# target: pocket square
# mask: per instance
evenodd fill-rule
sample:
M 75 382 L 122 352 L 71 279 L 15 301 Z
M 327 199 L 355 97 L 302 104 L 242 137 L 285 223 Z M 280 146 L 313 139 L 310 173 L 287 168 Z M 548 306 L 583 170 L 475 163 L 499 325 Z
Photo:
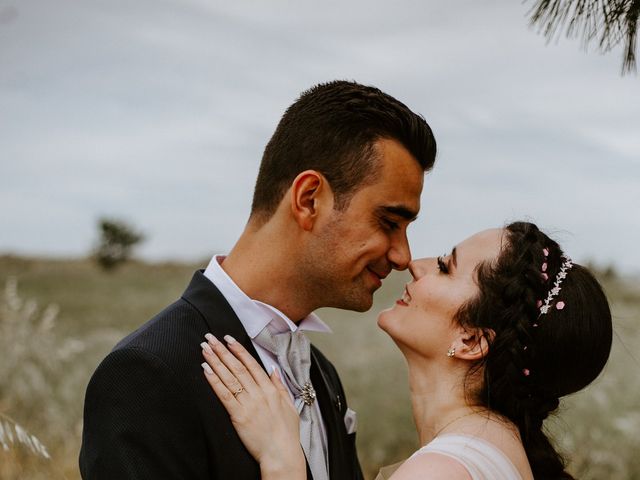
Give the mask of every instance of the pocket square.
M 344 421 L 347 433 L 350 434 L 355 433 L 357 429 L 357 415 L 355 411 L 348 407 L 344 416 Z

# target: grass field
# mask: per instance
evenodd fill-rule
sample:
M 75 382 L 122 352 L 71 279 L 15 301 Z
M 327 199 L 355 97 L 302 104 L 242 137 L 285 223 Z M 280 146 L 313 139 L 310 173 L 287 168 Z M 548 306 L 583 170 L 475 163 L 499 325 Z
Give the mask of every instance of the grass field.
M 89 378 L 98 363 L 121 337 L 138 326 L 180 295 L 197 265 L 130 263 L 112 273 L 104 273 L 88 260 L 63 260 L 29 259 L 5 256 L 0 258 L 0 285 L 4 290 L 0 302 L 0 415 L 0 479 L 78 479 L 77 458 L 80 443 L 83 395 Z M 548 421 L 547 427 L 570 460 L 570 470 L 580 479 L 640 479 L 640 379 L 638 375 L 640 344 L 640 283 L 607 277 L 603 281 L 613 307 L 616 334 L 612 356 L 604 374 L 590 388 L 564 401 L 559 416 Z M 326 309 L 319 313 L 333 329 L 334 335 L 315 334 L 312 339 L 333 361 L 340 372 L 348 394 L 350 405 L 359 415 L 358 443 L 360 458 L 368 478 L 372 479 L 379 466 L 401 460 L 418 446 L 410 411 L 404 362 L 394 345 L 376 326 L 375 317 L 377 312 L 393 303 L 408 277 L 398 274 L 389 278 L 376 297 L 372 312 L 362 314 Z M 46 447 L 50 460 L 33 451 L 33 441 L 17 441 L 16 424 L 36 437 Z

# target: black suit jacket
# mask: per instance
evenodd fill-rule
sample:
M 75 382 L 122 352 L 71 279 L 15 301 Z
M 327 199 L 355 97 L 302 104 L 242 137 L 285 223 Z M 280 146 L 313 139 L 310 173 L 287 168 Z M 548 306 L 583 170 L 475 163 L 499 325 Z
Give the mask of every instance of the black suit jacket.
M 203 361 L 200 344 L 208 331 L 220 338 L 229 333 L 240 342 L 260 361 L 251 341 L 231 307 L 216 287 L 199 270 L 181 298 L 120 342 L 98 367 L 88 385 L 85 399 L 83 436 L 79 462 L 82 478 L 86 480 L 153 479 L 189 479 L 254 480 L 260 478 L 259 466 L 243 446 L 233 427 L 225 410 L 206 381 L 200 365 Z M 355 448 L 355 434 L 347 434 L 343 419 L 347 408 L 344 392 L 335 368 L 316 348 L 312 347 L 311 377 L 325 423 L 328 440 L 330 479 L 335 480 L 362 480 L 362 475 Z

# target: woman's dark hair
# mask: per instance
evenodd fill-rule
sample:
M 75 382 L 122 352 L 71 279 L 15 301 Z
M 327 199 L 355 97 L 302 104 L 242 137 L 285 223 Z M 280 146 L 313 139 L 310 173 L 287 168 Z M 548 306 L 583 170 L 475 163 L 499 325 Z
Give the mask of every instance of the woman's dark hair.
M 482 264 L 477 269 L 478 295 L 463 306 L 457 313 L 456 319 L 462 326 L 483 329 L 490 340 L 489 351 L 482 361 L 484 380 L 476 398 L 481 404 L 511 420 L 518 427 L 535 479 L 572 479 L 564 469 L 564 461 L 549 441 L 542 428 L 544 419 L 558 407 L 560 397 L 580 390 L 593 381 L 602 370 L 609 356 L 612 340 L 612 321 L 608 302 L 599 283 L 587 269 L 574 263 L 561 282 L 559 293 L 552 298 L 548 312 L 542 315 L 540 308 L 552 288 L 566 259 L 558 244 L 530 223 L 518 222 L 508 225 L 502 251 L 496 261 Z M 488 330 L 495 332 L 492 340 Z
M 334 81 L 317 85 L 306 91 L 287 109 L 265 149 L 255 187 L 251 211 L 251 216 L 258 215 L 265 220 L 271 217 L 291 183 L 300 172 L 310 169 L 318 171 L 326 177 L 333 191 L 338 209 L 345 208 L 358 187 L 374 180 L 379 169 L 378 155 L 374 148 L 374 142 L 380 139 L 394 139 L 403 145 L 412 155 L 426 172 L 434 166 L 436 151 L 436 143 L 430 127 L 422 117 L 394 98 L 376 88 L 346 81 Z

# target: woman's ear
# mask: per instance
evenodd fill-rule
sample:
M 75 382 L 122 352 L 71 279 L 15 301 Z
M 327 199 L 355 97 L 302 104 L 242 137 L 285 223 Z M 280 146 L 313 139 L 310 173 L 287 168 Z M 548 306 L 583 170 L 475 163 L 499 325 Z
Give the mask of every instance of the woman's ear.
M 322 174 L 314 170 L 309 170 L 299 173 L 292 183 L 290 190 L 290 206 L 292 215 L 298 225 L 305 230 L 309 231 L 312 229 L 321 209 L 326 208 L 324 204 L 329 202 L 332 209 L 333 195 L 326 179 Z
M 475 361 L 482 359 L 488 354 L 490 345 L 495 337 L 495 332 L 491 329 L 469 328 L 467 329 L 461 328 L 457 337 L 452 344 L 451 349 L 455 352 L 453 356 L 460 359 Z

